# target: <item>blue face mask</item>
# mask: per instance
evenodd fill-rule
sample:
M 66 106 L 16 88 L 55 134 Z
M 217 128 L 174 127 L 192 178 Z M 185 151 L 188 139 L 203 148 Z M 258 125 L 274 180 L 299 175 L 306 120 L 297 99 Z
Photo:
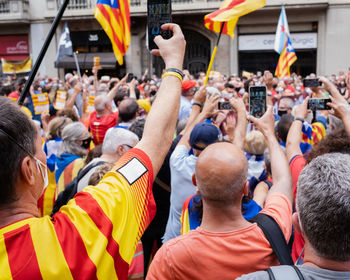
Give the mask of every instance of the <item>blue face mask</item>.
M 40 87 L 45 87 L 46 83 L 45 85 L 45 81 L 41 81 L 40 83 Z

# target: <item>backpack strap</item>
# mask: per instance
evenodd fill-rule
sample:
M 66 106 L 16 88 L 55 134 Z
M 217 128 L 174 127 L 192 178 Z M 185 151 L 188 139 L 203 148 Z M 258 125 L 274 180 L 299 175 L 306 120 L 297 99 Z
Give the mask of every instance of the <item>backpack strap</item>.
M 265 270 L 268 274 L 270 280 L 297 280 L 297 279 L 301 280 L 305 280 L 299 268 L 293 265 L 285 265 L 281 266 L 277 266 L 271 267 Z
M 263 232 L 265 236 L 269 242 L 279 261 L 281 265 L 293 265 L 294 263 L 292 258 L 285 238 L 282 231 L 275 220 L 271 217 L 266 214 L 260 213 L 248 221 L 252 222 L 256 222 L 257 224 Z

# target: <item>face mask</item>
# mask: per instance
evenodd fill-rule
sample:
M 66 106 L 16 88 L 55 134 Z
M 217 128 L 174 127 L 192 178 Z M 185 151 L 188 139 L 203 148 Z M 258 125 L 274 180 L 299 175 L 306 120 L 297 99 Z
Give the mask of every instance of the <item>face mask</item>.
M 284 90 L 284 88 L 282 87 L 280 87 L 276 90 L 279 92 L 283 92 Z
M 244 94 L 245 93 L 245 89 L 243 88 L 242 87 L 239 91 L 240 94 Z
M 153 90 L 150 92 L 151 97 L 152 96 L 156 95 L 157 91 Z
M 86 149 L 88 149 L 90 146 L 91 138 L 87 138 L 87 139 L 82 140 L 82 145 L 80 146 Z
M 300 91 L 301 89 L 300 85 L 299 87 L 298 85 L 296 88 L 297 91 Z
M 40 87 L 44 87 L 45 85 L 45 81 L 41 81 L 40 83 Z
M 311 92 L 313 91 L 309 88 L 306 88 L 306 92 L 309 94 L 313 93 Z
M 285 110 L 278 110 L 278 115 L 281 117 L 286 114 L 287 114 L 287 111 Z
M 48 177 L 47 166 L 42 162 L 38 159 L 37 158 L 33 158 L 35 159 L 37 168 L 40 173 L 43 177 L 44 185 L 43 189 L 45 189 L 48 185 L 49 181 L 48 183 Z M 40 167 L 41 165 L 41 169 Z M 42 171 L 43 170 L 45 171 Z

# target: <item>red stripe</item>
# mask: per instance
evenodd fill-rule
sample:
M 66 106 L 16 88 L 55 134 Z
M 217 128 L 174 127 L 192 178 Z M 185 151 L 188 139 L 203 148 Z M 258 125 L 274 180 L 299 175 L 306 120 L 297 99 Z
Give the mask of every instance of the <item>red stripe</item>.
M 228 30 L 227 25 L 228 27 L 228 23 L 226 22 L 221 23 L 224 24 L 223 31 L 222 32 L 223 34 L 227 34 Z
M 126 13 L 124 13 L 127 24 L 128 30 L 130 30 L 130 15 L 129 4 L 128 0 L 124 0 L 123 3 L 124 1 L 125 12 Z M 119 3 L 118 4 L 119 6 Z
M 121 43 L 116 34 L 112 24 L 111 21 L 110 16 L 108 12 L 105 8 L 103 4 L 98 4 L 97 6 L 110 26 L 112 31 L 113 36 L 113 40 L 122 54 L 125 54 L 125 48 L 123 44 Z
M 207 16 L 210 18 L 213 18 L 226 11 L 234 8 L 234 7 L 247 1 L 248 0 L 233 0 L 226 8 L 220 9 L 214 12 Z
M 89 257 L 81 236 L 80 235 L 73 223 L 68 217 L 67 215 L 59 211 L 53 218 L 52 222 L 54 226 L 58 240 L 59 241 L 64 255 L 71 272 L 74 279 L 97 279 L 96 270 L 96 266 Z
M 42 279 L 42 277 L 38 263 L 32 239 L 29 224 L 12 231 L 8 232 L 4 234 L 4 239 L 10 267 L 13 279 L 19 280 L 24 279 Z
M 113 257 L 115 270 L 118 277 L 118 279 L 127 279 L 128 274 L 129 264 L 120 256 L 119 249 L 119 244 L 113 239 L 112 232 L 113 228 L 113 224 L 106 214 L 104 212 L 100 206 L 92 196 L 89 193 L 85 192 L 84 193 L 80 193 L 75 197 L 75 201 L 77 205 L 85 211 L 94 222 L 104 236 L 107 238 L 108 242 L 106 250 Z M 134 244 L 128 244 L 128 246 L 132 246 Z

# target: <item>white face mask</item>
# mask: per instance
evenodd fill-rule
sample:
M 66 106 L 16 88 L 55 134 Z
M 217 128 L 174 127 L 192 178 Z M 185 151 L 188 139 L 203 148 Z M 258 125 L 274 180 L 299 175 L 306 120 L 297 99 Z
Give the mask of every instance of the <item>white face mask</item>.
M 36 167 L 37 165 L 38 170 L 42 176 L 43 178 L 44 184 L 43 189 L 45 189 L 48 185 L 49 181 L 48 183 L 48 176 L 47 167 L 43 162 L 36 158 L 34 158 L 36 162 Z M 40 165 L 41 167 L 41 168 L 39 167 Z

